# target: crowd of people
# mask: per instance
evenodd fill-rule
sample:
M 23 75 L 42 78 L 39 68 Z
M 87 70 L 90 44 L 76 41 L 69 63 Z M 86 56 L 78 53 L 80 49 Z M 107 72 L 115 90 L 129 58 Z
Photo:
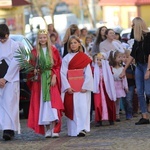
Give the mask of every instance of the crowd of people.
M 102 126 L 104 121 L 108 121 L 110 125 L 114 125 L 115 123 L 121 121 L 120 115 L 121 105 L 121 101 L 124 107 L 126 118 L 128 120 L 132 119 L 137 111 L 139 106 L 142 116 L 142 117 L 135 125 L 149 124 L 148 108 L 148 104 L 150 96 L 150 43 L 150 34 L 143 19 L 137 17 L 133 19 L 132 24 L 131 39 L 134 41 L 132 46 L 130 43 L 121 41 L 119 33 L 112 29 L 103 26 L 97 29 L 97 35 L 88 34 L 87 28 L 79 29 L 79 27 L 75 24 L 70 25 L 65 34 L 63 41 L 60 41 L 59 34 L 55 29 L 53 24 L 48 25 L 47 29 L 40 29 L 37 36 L 36 47 L 31 51 L 32 56 L 29 62 L 34 68 L 27 76 L 33 76 L 38 75 L 36 79 L 28 82 L 31 92 L 31 96 L 28 122 L 27 126 L 35 131 L 36 133 L 45 135 L 46 138 L 53 137 L 59 137 L 59 133 L 61 132 L 61 119 L 64 114 L 67 118 L 67 124 L 68 136 L 72 136 L 85 137 L 87 132 L 90 132 L 90 123 L 92 120 L 92 111 L 95 111 L 94 119 L 96 127 Z M 20 134 L 19 113 L 19 84 L 19 63 L 14 56 L 18 48 L 17 43 L 9 39 L 9 30 L 6 24 L 0 24 L 0 61 L 5 60 L 8 65 L 8 69 L 4 75 L 0 76 L 0 113 L 0 128 L 3 132 L 3 140 L 11 140 L 17 130 Z M 0 63 L 0 67 L 4 67 L 4 63 Z M 62 52 L 62 46 L 63 48 L 63 55 Z M 137 106 L 137 101 L 139 102 Z

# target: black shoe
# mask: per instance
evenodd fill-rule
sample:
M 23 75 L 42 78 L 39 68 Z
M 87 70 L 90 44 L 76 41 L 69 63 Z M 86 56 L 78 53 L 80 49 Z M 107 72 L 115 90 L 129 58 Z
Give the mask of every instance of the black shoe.
M 11 140 L 12 137 L 10 133 L 9 133 L 5 130 L 4 129 L 3 135 L 3 139 L 6 141 Z
M 149 119 L 142 118 L 137 122 L 134 124 L 136 125 L 149 124 L 149 122 L 150 124 Z
M 84 130 L 83 130 L 76 136 L 80 137 L 84 137 L 86 135 L 86 131 Z
M 13 130 L 4 130 L 3 133 L 3 138 L 5 141 L 13 139 L 11 138 L 14 137 L 15 133 Z
M 114 121 L 109 121 L 110 125 L 114 125 Z
M 15 136 L 15 132 L 13 130 L 9 130 L 11 136 L 14 137 Z
M 102 121 L 98 121 L 97 123 L 96 121 L 95 127 L 99 127 L 102 126 Z
M 121 120 L 120 119 L 116 119 L 116 122 L 120 122 Z

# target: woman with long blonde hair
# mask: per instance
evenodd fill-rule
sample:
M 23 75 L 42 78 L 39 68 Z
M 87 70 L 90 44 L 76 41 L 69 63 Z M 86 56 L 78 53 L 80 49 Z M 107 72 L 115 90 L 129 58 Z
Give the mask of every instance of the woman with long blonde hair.
M 63 41 L 64 48 L 63 57 L 68 53 L 67 46 L 68 41 L 70 36 L 72 35 L 76 35 L 78 38 L 80 34 L 80 31 L 77 25 L 75 24 L 71 24 L 73 25 L 70 25 L 68 29 L 66 31 Z
M 60 73 L 61 59 L 58 51 L 55 47 L 51 46 L 49 36 L 47 30 L 39 30 L 37 38 L 37 42 L 36 49 L 33 49 L 32 52 L 33 58 L 31 59 L 31 63 L 34 67 L 35 68 L 33 73 L 36 77 L 36 78 L 31 84 L 31 94 L 30 105 L 28 121 L 28 127 L 33 129 L 36 133 L 42 134 L 46 134 L 45 135 L 46 138 L 53 137 L 59 137 L 61 118 L 61 112 L 63 109 L 63 105 L 62 100 L 60 94 Z
M 149 120 L 147 111 L 147 107 L 146 102 L 145 95 L 150 98 L 150 33 L 143 19 L 139 17 L 135 17 L 132 22 L 132 38 L 134 38 L 134 45 L 133 45 L 131 53 L 123 71 L 120 76 L 120 77 L 124 77 L 126 69 L 127 69 L 133 60 L 134 59 L 135 59 L 136 65 L 135 74 L 135 78 L 137 93 L 141 111 L 142 113 L 142 117 L 139 121 L 134 124 L 138 125 L 145 124 L 149 124 Z

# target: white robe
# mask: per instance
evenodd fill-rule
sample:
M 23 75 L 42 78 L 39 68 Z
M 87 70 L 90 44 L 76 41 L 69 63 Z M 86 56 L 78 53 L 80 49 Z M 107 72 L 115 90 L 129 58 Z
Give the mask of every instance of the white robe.
M 20 129 L 19 112 L 19 95 L 20 91 L 19 76 L 19 65 L 14 56 L 16 55 L 15 51 L 19 48 L 19 44 L 16 42 L 10 39 L 8 39 L 5 43 L 1 43 L 0 41 L 0 60 L 5 59 L 9 67 L 5 76 L 3 77 L 8 81 L 6 84 L 3 88 L 0 88 L 0 130 L 4 130 L 8 129 L 16 131 L 18 131 L 18 133 L 20 133 Z
M 88 133 L 90 130 L 90 115 L 91 97 L 91 91 L 93 91 L 93 80 L 92 73 L 90 65 L 86 65 L 88 66 L 84 68 L 85 80 L 83 84 L 82 89 L 86 89 L 88 91 L 85 93 L 75 92 L 73 95 L 73 106 L 74 104 L 73 113 L 73 120 L 70 120 L 68 117 L 67 120 L 68 136 L 77 136 L 81 130 L 86 130 Z M 68 83 L 67 77 L 68 65 L 70 61 L 76 54 L 77 53 L 69 53 L 63 58 L 62 62 L 61 71 L 62 91 L 63 97 L 67 89 L 70 88 L 69 81 Z
M 41 92 L 40 96 L 41 94 L 40 99 L 40 106 L 39 121 L 39 125 L 48 125 L 53 121 L 57 121 L 59 120 L 57 110 L 56 108 L 52 108 L 52 106 L 51 101 L 43 102 L 42 87 L 42 82 L 41 84 Z M 43 48 L 44 55 L 46 55 L 46 49 L 48 48 L 44 47 L 46 48 Z
M 110 99 L 111 100 L 116 101 L 116 92 L 114 88 L 115 86 L 114 80 L 109 64 L 110 63 L 106 60 L 101 60 L 102 62 L 102 69 L 104 81 L 106 89 L 106 91 Z M 100 87 L 99 89 L 100 80 L 100 76 L 99 78 L 100 74 L 99 76 L 100 69 L 97 63 L 95 63 L 94 68 L 94 86 L 93 93 L 100 93 Z

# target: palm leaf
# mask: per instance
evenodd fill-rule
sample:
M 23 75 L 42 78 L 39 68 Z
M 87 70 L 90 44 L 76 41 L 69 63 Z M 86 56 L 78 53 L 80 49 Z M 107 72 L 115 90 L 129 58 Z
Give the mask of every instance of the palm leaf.
M 16 52 L 16 56 L 15 57 L 19 63 L 19 64 L 21 68 L 21 69 L 25 70 L 22 72 L 27 73 L 28 73 L 34 70 L 34 66 L 28 62 L 30 61 L 28 60 L 31 60 L 33 56 L 32 55 L 31 51 L 28 49 L 23 48 L 25 47 L 19 47 L 19 48 Z

